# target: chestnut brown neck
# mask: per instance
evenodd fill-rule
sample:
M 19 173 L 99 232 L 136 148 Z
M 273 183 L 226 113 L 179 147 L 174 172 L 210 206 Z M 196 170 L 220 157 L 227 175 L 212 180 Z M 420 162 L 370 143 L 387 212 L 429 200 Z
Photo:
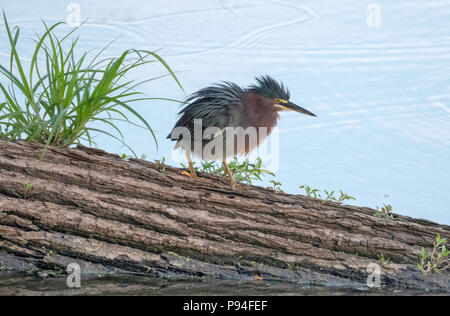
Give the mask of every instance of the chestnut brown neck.
M 245 106 L 244 115 L 244 119 L 247 126 L 262 127 L 272 127 L 276 126 L 279 115 L 274 106 L 274 101 L 259 94 L 253 93 L 244 93 L 242 97 L 242 101 Z

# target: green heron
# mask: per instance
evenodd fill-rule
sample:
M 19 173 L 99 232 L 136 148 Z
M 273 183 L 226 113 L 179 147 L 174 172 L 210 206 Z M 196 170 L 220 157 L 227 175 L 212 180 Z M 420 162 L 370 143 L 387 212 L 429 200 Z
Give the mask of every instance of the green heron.
M 203 154 L 209 144 L 221 138 L 222 152 L 214 156 L 220 158 L 229 177 L 230 184 L 234 189 L 235 185 L 233 176 L 226 162 L 227 157 L 240 154 L 247 154 L 262 143 L 276 125 L 279 118 L 279 111 L 293 111 L 312 116 L 316 116 L 307 110 L 289 101 L 290 97 L 289 90 L 281 83 L 266 75 L 256 78 L 257 83 L 246 88 L 242 88 L 232 82 L 224 82 L 204 88 L 190 95 L 184 102 L 184 106 L 178 114 L 181 116 L 167 138 L 177 142 L 174 149 L 181 147 L 185 151 L 189 166 L 190 173 L 182 172 L 193 178 L 197 178 L 191 159 L 191 152 L 205 160 L 215 159 Z M 240 141 L 234 141 L 229 145 L 228 139 L 238 137 L 238 133 L 229 131 L 235 129 L 247 131 L 250 127 L 255 129 L 256 141 L 251 142 L 247 134 L 241 132 L 242 146 L 236 145 Z M 195 149 L 200 147 L 200 154 Z M 212 151 L 214 155 L 217 148 Z M 225 138 L 228 142 L 222 142 Z M 205 133 L 208 129 L 210 133 Z

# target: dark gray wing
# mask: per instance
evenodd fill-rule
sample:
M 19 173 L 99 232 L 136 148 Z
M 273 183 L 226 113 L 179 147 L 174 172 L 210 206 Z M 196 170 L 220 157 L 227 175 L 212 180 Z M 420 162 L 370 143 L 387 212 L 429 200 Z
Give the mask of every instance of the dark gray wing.
M 205 129 L 209 127 L 215 127 L 222 129 L 230 125 L 231 121 L 230 109 L 234 106 L 239 106 L 241 103 L 241 96 L 244 91 L 240 87 L 233 83 L 227 82 L 214 85 L 200 90 L 194 93 L 185 100 L 185 104 L 187 104 L 179 113 L 181 116 L 173 128 L 184 127 L 190 131 L 192 137 L 196 139 L 194 132 L 194 119 L 202 119 L 202 136 Z M 172 137 L 172 131 L 167 137 L 168 139 L 175 140 L 181 140 L 183 135 Z

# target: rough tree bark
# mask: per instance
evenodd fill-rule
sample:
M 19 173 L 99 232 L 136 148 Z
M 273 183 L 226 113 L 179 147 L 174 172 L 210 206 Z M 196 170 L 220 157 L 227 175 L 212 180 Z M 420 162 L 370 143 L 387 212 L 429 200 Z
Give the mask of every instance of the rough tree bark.
M 437 234 L 450 238 L 450 227 L 425 220 L 396 215 L 394 221 L 376 217 L 373 209 L 320 201 L 300 195 L 291 195 L 253 186 L 248 190 L 231 190 L 226 179 L 206 174 L 200 174 L 205 180 L 194 180 L 180 174 L 180 169 L 167 166 L 165 171 L 158 170 L 154 163 L 137 159 L 125 161 L 118 156 L 99 150 L 82 147 L 77 149 L 49 148 L 43 160 L 39 161 L 42 145 L 19 142 L 0 142 L 0 264 L 29 269 L 65 268 L 69 262 L 79 262 L 84 273 L 106 271 L 142 273 L 166 276 L 210 276 L 243 280 L 255 278 L 286 280 L 299 283 L 342 286 L 366 283 L 369 264 L 374 263 L 381 265 L 381 284 L 449 291 L 449 273 L 425 277 L 417 270 L 418 254 L 422 247 L 430 249 Z

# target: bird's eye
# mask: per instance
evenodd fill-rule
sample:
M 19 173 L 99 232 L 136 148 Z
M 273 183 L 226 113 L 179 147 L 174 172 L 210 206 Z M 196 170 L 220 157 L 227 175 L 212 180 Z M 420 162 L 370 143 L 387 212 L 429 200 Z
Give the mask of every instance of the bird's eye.
M 275 104 L 286 104 L 289 102 L 283 99 L 275 98 L 274 101 Z

